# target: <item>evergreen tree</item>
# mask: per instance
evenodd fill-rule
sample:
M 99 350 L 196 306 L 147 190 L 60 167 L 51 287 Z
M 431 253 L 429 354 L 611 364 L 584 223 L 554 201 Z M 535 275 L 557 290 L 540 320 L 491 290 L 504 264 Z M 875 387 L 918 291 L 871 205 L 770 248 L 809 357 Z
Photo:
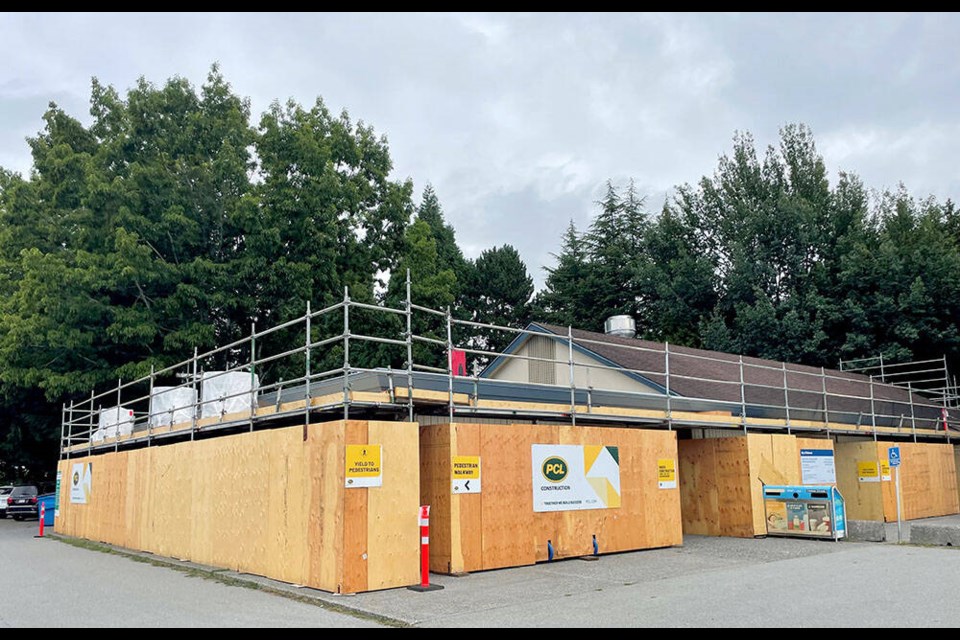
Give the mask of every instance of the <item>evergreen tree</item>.
M 473 277 L 466 287 L 466 298 L 472 321 L 504 327 L 524 328 L 531 319 L 530 303 L 534 289 L 533 282 L 517 250 L 509 244 L 484 250 L 474 263 Z M 487 351 L 502 351 L 517 335 L 510 332 L 483 329 L 476 332 L 473 343 Z
M 560 254 L 552 254 L 556 260 L 556 267 L 543 267 L 547 273 L 544 289 L 537 294 L 533 304 L 534 317 L 555 324 L 583 328 L 592 324 L 591 311 L 589 304 L 588 282 L 590 278 L 590 267 L 584 240 L 571 220 L 564 234 Z

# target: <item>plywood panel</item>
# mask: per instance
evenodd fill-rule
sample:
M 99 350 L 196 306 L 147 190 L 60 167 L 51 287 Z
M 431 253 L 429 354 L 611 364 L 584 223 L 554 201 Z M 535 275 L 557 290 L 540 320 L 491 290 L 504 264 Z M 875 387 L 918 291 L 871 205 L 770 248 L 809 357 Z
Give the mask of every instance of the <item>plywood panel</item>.
M 957 492 L 958 499 L 960 499 L 960 445 L 952 445 L 954 452 L 955 474 L 957 480 L 956 484 Z
M 306 584 L 330 591 L 337 591 L 340 586 L 340 577 L 343 573 L 344 505 L 344 447 L 345 443 L 344 429 L 333 425 L 309 425 L 308 434 L 310 469 L 310 496 L 308 546 L 309 550 L 309 580 Z
M 776 467 L 772 443 L 772 436 L 768 434 L 750 434 L 746 437 L 747 443 L 749 466 L 750 490 L 749 500 L 751 505 L 752 527 L 752 535 L 766 535 L 766 525 L 763 498 L 763 484 L 787 484 L 787 477 Z
M 532 528 L 533 506 L 532 502 L 531 445 L 535 442 L 551 442 L 550 437 L 555 438 L 556 428 L 542 425 L 527 425 L 523 428 L 516 428 L 512 425 L 484 425 L 481 431 L 481 455 L 484 467 L 482 511 L 483 531 L 482 557 L 484 569 L 534 564 L 537 556 L 537 532 Z
M 358 443 L 368 438 L 366 422 L 310 424 L 306 442 L 299 426 L 119 452 L 61 462 L 60 470 L 68 479 L 73 462 L 93 462 L 93 497 L 88 505 L 69 504 L 69 481 L 61 485 L 61 513 L 56 526 L 64 533 L 330 590 L 361 590 L 417 582 L 418 551 L 416 522 L 419 482 L 416 426 L 375 423 L 376 437 L 395 454 L 393 467 L 384 467 L 391 486 L 373 500 L 377 515 L 369 517 L 367 490 L 355 490 L 345 519 L 343 461 L 346 432 Z M 370 573 L 368 558 L 373 559 L 374 571 Z
M 861 520 L 884 521 L 881 483 L 862 483 L 858 481 L 857 462 L 862 461 L 878 462 L 876 443 L 872 440 L 863 442 L 838 442 L 835 446 L 835 457 L 837 476 L 837 486 L 845 500 L 847 518 L 851 520 Z
M 368 488 L 345 489 L 344 498 L 343 570 L 340 592 L 347 593 L 361 592 L 366 590 L 368 547 Z M 347 421 L 345 432 L 345 444 L 369 444 L 367 422 L 356 421 Z M 381 465 L 385 465 L 386 460 L 381 460 Z
M 420 427 L 420 505 L 431 505 L 431 530 L 430 565 L 431 571 L 445 573 L 463 571 L 463 567 L 455 568 L 452 556 L 452 539 L 459 524 L 452 521 L 450 492 L 449 487 L 451 439 L 454 434 L 446 423 Z
M 741 436 L 695 440 L 684 440 L 679 442 L 680 470 L 684 532 L 693 534 L 744 537 L 756 536 L 753 513 L 752 488 L 747 438 Z
M 716 468 L 720 530 L 718 535 L 737 537 L 752 537 L 758 534 L 754 520 L 753 498 L 757 481 L 756 475 L 751 473 L 751 467 L 749 455 L 749 443 L 746 437 L 716 439 L 715 444 Z
M 457 551 L 454 555 L 451 565 L 451 572 L 462 572 L 476 570 L 483 567 L 482 544 L 482 494 L 464 494 L 450 497 L 457 507 L 458 523 L 455 533 Z M 454 445 L 450 455 L 481 456 L 481 427 L 476 424 L 456 424 L 452 430 L 455 434 Z M 481 487 L 483 488 L 485 470 L 483 457 L 481 457 Z M 448 494 L 451 476 L 448 469 L 446 487 Z
M 763 484 L 800 484 L 799 440 L 794 436 L 789 434 L 750 434 L 746 436 L 715 437 L 679 441 L 680 461 L 680 475 L 684 532 L 689 533 L 742 537 L 751 537 L 767 534 L 763 501 Z
M 767 534 L 763 494 L 763 486 L 767 484 L 777 484 L 781 485 L 800 484 L 799 455 L 796 436 L 788 434 L 749 434 L 747 438 L 750 464 L 750 498 L 752 506 L 753 535 L 763 535 Z
M 908 520 L 960 513 L 956 492 L 952 489 L 956 486 L 956 467 L 952 445 L 924 443 L 901 443 L 901 498 L 903 518 Z M 883 483 L 883 510 L 885 519 L 889 522 L 896 520 L 896 503 L 895 482 Z M 877 443 L 877 455 L 882 460 L 888 460 L 888 449 L 895 443 Z
M 411 489 L 418 486 L 420 475 L 418 425 L 414 423 L 372 421 L 368 423 L 367 441 L 371 444 L 381 444 L 383 452 L 383 487 L 366 489 L 368 514 L 367 531 L 367 566 L 366 591 L 418 583 L 420 563 L 420 539 L 418 518 L 419 492 Z
M 796 436 L 784 434 L 769 434 L 774 465 L 785 480 L 787 484 L 801 484 L 801 479 L 799 455 L 799 440 Z
M 676 437 L 673 432 L 621 428 L 515 424 L 459 424 L 445 427 L 455 434 L 447 440 L 433 426 L 420 432 L 430 443 L 421 443 L 421 451 L 429 452 L 439 444 L 450 441 L 451 455 L 481 455 L 483 494 L 459 495 L 451 497 L 451 512 L 459 515 L 452 528 L 451 543 L 459 547 L 451 550 L 450 571 L 470 571 L 528 564 L 547 559 L 547 540 L 552 541 L 558 558 L 591 554 L 595 535 L 602 553 L 674 545 L 683 542 L 680 516 L 680 490 L 658 488 L 657 460 L 663 458 L 677 459 Z M 608 509 L 544 513 L 533 513 L 531 450 L 533 444 L 615 445 L 619 448 L 621 481 L 621 507 Z M 444 483 L 422 482 L 437 487 L 437 493 L 449 494 L 449 469 L 445 466 Z M 434 471 L 424 468 L 424 478 L 434 478 Z M 440 563 L 431 563 L 435 570 L 444 570 Z M 438 494 L 429 498 L 439 505 Z
M 684 534 L 703 535 L 720 535 L 719 495 L 718 490 L 716 462 L 716 440 L 699 440 L 683 440 L 678 442 L 679 458 L 678 474 L 681 494 L 682 525 Z

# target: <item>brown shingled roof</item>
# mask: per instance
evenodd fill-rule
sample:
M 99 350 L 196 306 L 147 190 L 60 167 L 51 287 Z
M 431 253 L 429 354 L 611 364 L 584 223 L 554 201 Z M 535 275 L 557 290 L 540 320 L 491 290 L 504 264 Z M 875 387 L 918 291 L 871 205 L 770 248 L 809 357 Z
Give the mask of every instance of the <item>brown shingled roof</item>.
M 849 422 L 862 412 L 864 424 L 869 424 L 871 413 L 888 416 L 904 416 L 906 426 L 910 425 L 911 395 L 907 389 L 874 380 L 872 386 L 869 377 L 853 373 L 829 369 L 823 370 L 827 377 L 821 378 L 821 368 L 743 356 L 744 401 L 754 407 L 766 405 L 782 410 L 785 401 L 784 376 L 790 408 L 823 411 L 825 385 L 830 418 Z M 740 403 L 740 356 L 721 352 L 669 345 L 670 391 L 682 396 Z M 666 386 L 665 365 L 665 344 L 638 339 L 621 337 L 573 328 L 574 343 L 644 377 L 661 386 Z M 940 413 L 929 399 L 912 393 L 915 418 L 935 419 Z M 543 323 L 535 324 L 564 338 L 568 328 Z M 871 385 L 873 389 L 873 400 L 871 412 Z M 891 424 L 891 420 L 883 420 L 882 424 Z

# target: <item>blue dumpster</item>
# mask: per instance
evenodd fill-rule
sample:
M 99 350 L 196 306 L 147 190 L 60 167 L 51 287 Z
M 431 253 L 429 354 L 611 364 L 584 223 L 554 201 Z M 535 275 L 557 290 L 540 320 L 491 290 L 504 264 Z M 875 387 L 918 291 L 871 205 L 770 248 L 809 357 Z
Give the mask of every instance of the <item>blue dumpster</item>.
M 37 506 L 39 519 L 40 508 L 41 504 L 45 506 L 45 513 L 44 526 L 46 527 L 54 525 L 56 498 L 56 493 L 49 493 L 38 496 L 38 502 Z

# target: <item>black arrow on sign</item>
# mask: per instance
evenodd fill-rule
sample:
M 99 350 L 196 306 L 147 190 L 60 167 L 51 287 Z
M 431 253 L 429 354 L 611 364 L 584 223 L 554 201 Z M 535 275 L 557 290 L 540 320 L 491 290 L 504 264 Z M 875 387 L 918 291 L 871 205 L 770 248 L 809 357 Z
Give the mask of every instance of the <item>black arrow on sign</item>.
M 467 491 L 469 491 L 469 482 L 470 482 L 469 480 L 465 482 L 464 486 Z

